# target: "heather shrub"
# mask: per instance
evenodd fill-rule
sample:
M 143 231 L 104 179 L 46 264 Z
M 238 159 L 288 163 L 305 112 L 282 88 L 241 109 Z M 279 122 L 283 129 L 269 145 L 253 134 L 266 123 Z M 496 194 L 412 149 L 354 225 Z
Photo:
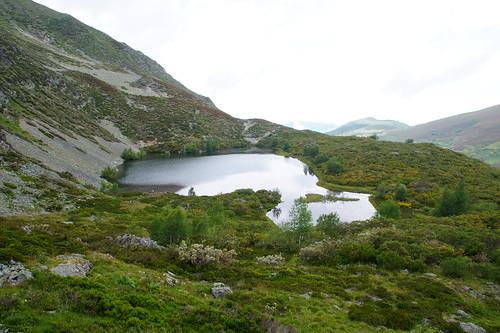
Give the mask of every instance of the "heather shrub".
M 276 254 L 274 255 L 270 255 L 259 257 L 256 258 L 257 263 L 261 265 L 265 265 L 269 266 L 276 267 L 282 264 L 285 260 L 285 258 L 280 254 Z
M 227 263 L 235 261 L 237 253 L 233 250 L 229 250 L 217 249 L 211 246 L 206 246 L 202 244 L 194 244 L 189 247 L 187 245 L 183 240 L 180 245 L 175 249 L 181 261 L 190 263 L 196 265 L 200 266 L 204 266 L 214 264 L 218 264 Z

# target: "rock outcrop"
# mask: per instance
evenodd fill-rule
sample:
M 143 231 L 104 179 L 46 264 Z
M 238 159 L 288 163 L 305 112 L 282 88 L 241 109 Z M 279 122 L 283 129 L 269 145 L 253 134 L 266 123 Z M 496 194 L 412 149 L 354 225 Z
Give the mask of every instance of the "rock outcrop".
M 115 239 L 121 246 L 129 248 L 152 248 L 165 249 L 165 247 L 158 245 L 156 241 L 149 239 L 151 238 L 140 237 L 130 234 L 126 234 L 121 236 L 117 236 Z
M 230 287 L 226 287 L 223 283 L 214 283 L 214 285 L 211 290 L 212 295 L 216 298 L 218 299 L 226 297 L 228 294 L 232 294 L 233 292 Z
M 70 276 L 79 277 L 86 277 L 86 274 L 91 271 L 92 265 L 89 261 L 81 257 L 81 255 L 74 255 L 70 256 L 66 255 L 60 255 L 55 258 L 64 262 L 56 266 L 51 268 L 50 271 L 55 274 L 64 277 Z
M 11 260 L 8 265 L 0 264 L 0 286 L 5 285 L 3 284 L 10 285 L 16 285 L 29 279 L 33 278 L 33 274 L 20 263 Z

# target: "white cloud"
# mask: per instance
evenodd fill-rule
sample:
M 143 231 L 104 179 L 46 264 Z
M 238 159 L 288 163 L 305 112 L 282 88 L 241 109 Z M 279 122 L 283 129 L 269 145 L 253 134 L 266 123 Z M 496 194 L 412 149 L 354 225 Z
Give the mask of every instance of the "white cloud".
M 397 120 L 414 124 L 498 104 L 500 49 L 498 14 L 500 5 L 497 1 L 423 0 L 418 1 L 384 0 L 377 1 L 363 0 L 317 0 L 313 1 L 255 0 L 119 0 L 39 0 L 51 8 L 68 13 L 143 52 L 163 65 L 168 72 L 192 90 L 208 96 L 224 111 L 241 118 L 261 117 L 276 122 L 288 122 L 296 119 L 340 123 L 367 116 Z

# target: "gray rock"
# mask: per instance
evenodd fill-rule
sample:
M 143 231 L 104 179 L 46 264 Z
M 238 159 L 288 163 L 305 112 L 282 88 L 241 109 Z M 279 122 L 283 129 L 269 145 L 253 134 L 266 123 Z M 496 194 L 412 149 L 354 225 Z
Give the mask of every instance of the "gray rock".
M 126 234 L 121 236 L 117 236 L 115 239 L 121 246 L 129 248 L 152 248 L 165 249 L 165 247 L 158 245 L 157 242 L 148 238 L 139 237 L 131 234 Z
M 178 283 L 179 283 L 179 281 L 172 272 L 168 271 L 167 273 L 163 273 L 163 275 L 166 279 L 167 284 L 171 286 L 173 286 Z
M 312 297 L 313 293 L 311 292 L 306 292 L 306 293 L 299 295 L 302 297 L 307 298 L 305 299 L 310 299 Z
M 467 313 L 464 311 L 459 309 L 458 311 L 457 309 L 456 315 L 457 313 L 457 317 L 464 318 L 470 318 L 471 316 Z
M 423 275 L 431 277 L 436 277 L 436 274 L 432 273 L 424 273 Z
M 62 255 L 57 257 L 57 259 L 64 260 L 65 262 L 60 264 L 57 266 L 51 268 L 50 271 L 55 274 L 64 277 L 70 276 L 79 277 L 86 277 L 86 275 L 92 268 L 92 264 L 87 260 L 79 256 L 75 255 L 71 256 Z
M 226 297 L 228 294 L 232 294 L 233 292 L 230 287 L 225 287 L 223 283 L 214 283 L 214 285 L 211 290 L 212 295 L 216 298 L 218 299 Z
M 33 278 L 33 274 L 20 263 L 11 260 L 9 265 L 0 264 L 0 287 L 4 284 L 11 285 L 16 285 L 25 281 L 29 279 Z
M 483 328 L 473 323 L 467 322 L 460 322 L 460 327 L 464 332 L 469 333 L 487 333 L 487 331 Z

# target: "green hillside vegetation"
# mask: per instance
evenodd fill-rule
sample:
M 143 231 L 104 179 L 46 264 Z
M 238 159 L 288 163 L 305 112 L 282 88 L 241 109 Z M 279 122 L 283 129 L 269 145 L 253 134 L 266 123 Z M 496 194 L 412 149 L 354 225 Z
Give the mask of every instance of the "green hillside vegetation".
M 404 129 L 391 131 L 382 136 L 386 140 L 403 141 L 410 137 L 417 142 L 428 142 L 460 152 L 474 158 L 480 159 L 491 165 L 500 166 L 500 106 L 495 106 L 481 110 L 462 114 L 445 118 Z
M 399 129 L 403 129 L 408 127 L 408 125 L 397 121 L 391 120 L 380 120 L 370 117 L 365 118 L 352 121 L 340 126 L 333 130 L 326 133 L 327 134 L 337 136 L 367 136 L 384 134 L 389 131 Z
M 462 154 L 427 143 L 390 142 L 367 137 L 337 137 L 310 131 L 297 131 L 262 120 L 238 120 L 216 108 L 208 98 L 193 93 L 165 73 L 154 61 L 72 18 L 26 0 L 0 1 L 0 216 L 0 314 L 0 332 L 226 332 L 464 332 L 463 327 L 479 326 L 488 332 L 500 331 L 500 170 Z M 265 215 L 282 200 L 279 191 L 241 189 L 217 196 L 197 196 L 193 189 L 188 196 L 120 190 L 116 182 L 118 161 L 143 157 L 145 151 L 197 154 L 223 148 L 253 146 L 274 149 L 277 154 L 298 158 L 308 165 L 324 188 L 369 193 L 379 215 L 369 220 L 344 223 L 333 212 L 313 221 L 306 203 L 326 199 L 314 194 L 295 200 L 292 217 L 282 225 L 276 225 Z M 79 162 L 98 159 L 94 185 L 85 183 Z M 84 261 L 86 276 L 61 276 L 56 273 L 59 267 Z M 32 273 L 32 278 L 10 270 L 20 263 Z M 214 297 L 213 287 L 232 290 L 226 296 Z M 66 163 L 50 169 L 51 159 L 61 158 Z M 13 279 L 23 276 L 17 285 L 5 280 L 6 275 Z M 48 159 L 43 152 L 55 152 Z

